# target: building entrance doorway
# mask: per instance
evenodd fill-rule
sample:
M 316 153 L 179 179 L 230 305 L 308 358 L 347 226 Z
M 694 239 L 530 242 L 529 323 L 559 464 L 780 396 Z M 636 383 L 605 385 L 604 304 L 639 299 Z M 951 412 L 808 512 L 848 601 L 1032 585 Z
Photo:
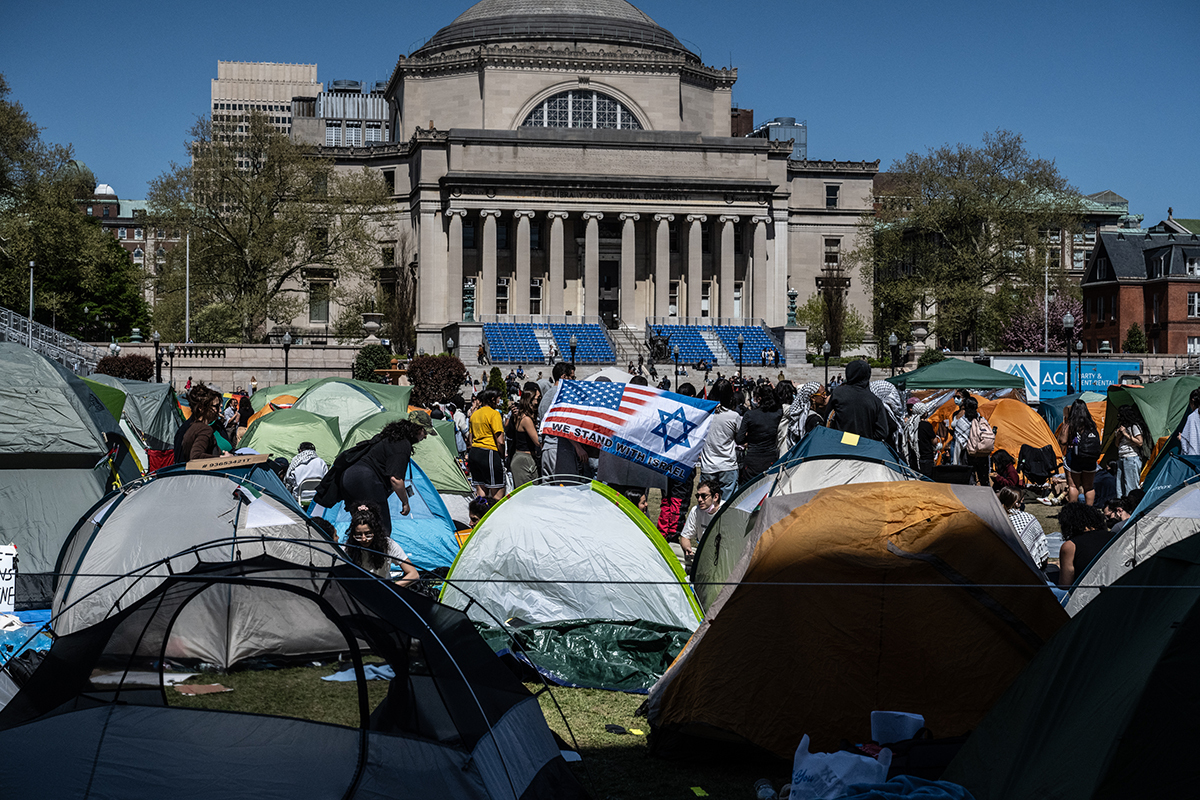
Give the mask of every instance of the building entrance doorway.
M 600 281 L 598 309 L 604 323 L 610 330 L 618 326 L 620 314 L 620 288 L 619 284 L 620 260 L 602 258 L 599 262 L 599 277 Z

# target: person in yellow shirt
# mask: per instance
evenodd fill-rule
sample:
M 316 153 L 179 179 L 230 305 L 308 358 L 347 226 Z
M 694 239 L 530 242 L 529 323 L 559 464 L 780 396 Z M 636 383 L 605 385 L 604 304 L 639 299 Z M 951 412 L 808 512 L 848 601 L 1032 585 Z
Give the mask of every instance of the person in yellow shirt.
M 473 412 L 470 418 L 468 464 L 472 482 L 478 495 L 498 500 L 505 495 L 504 446 L 503 422 L 498 409 L 501 402 L 500 394 L 495 390 L 488 389 L 478 394 L 479 408 Z

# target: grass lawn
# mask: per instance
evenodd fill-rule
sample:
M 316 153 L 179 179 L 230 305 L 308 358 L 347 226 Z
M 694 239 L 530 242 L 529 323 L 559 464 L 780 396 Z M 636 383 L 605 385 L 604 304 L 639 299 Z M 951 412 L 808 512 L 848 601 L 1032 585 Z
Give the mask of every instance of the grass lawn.
M 554 688 L 538 697 L 550 727 L 567 742 L 576 741 L 584 761 L 571 765 L 580 781 L 599 800 L 695 798 L 694 786 L 715 798 L 752 798 L 754 780 L 767 776 L 778 786 L 789 779 L 790 766 L 783 762 L 764 765 L 730 759 L 727 763 L 668 761 L 649 755 L 646 735 L 609 733 L 606 724 L 649 733 L 645 718 L 634 715 L 646 696 L 587 689 Z M 168 702 L 173 706 L 288 716 L 356 727 L 358 723 L 356 684 L 321 681 L 336 670 L 331 666 L 310 666 L 274 670 L 198 674 L 189 684 L 223 684 L 234 691 L 189 698 L 167 688 Z M 383 681 L 368 682 L 371 709 L 384 697 L 388 684 Z M 533 693 L 542 688 L 538 684 L 526 684 Z

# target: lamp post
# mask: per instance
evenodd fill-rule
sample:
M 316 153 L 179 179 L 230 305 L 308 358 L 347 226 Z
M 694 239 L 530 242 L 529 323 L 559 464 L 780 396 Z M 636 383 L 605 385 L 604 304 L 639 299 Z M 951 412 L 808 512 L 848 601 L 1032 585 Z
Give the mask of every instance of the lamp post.
M 1077 340 L 1075 341 L 1077 368 L 1077 373 L 1078 379 L 1076 384 L 1080 391 L 1083 392 L 1082 365 L 1082 355 L 1084 346 L 1082 340 Z
M 825 375 L 824 385 L 827 391 L 829 383 L 828 370 L 828 365 L 831 348 L 831 344 L 826 340 L 822 346 L 822 352 L 824 357 Z
M 176 348 L 175 343 L 170 343 L 167 348 L 169 368 L 170 369 L 169 376 L 171 386 L 174 387 L 173 380 L 173 364 Z
M 34 272 L 35 262 L 31 260 L 29 263 L 29 306 L 28 329 L 28 347 L 32 350 L 33 326 L 34 304 Z
M 156 329 L 151 336 L 154 348 L 155 360 L 155 371 L 156 383 L 161 383 L 161 377 L 162 355 L 160 349 L 161 335 Z
M 113 357 L 118 357 L 120 353 L 121 349 L 119 345 L 114 342 L 111 342 L 108 348 L 110 353 Z
M 1071 380 L 1071 351 L 1075 321 L 1073 315 L 1068 311 L 1062 318 L 1063 328 L 1066 334 L 1066 371 L 1067 395 L 1074 394 L 1074 390 Z
M 578 344 L 578 340 L 576 335 L 572 333 L 569 339 L 569 344 L 571 359 L 571 363 L 575 364 L 576 349 Z
M 740 331 L 737 337 L 738 353 L 739 379 L 739 385 L 743 380 L 743 356 L 744 336 Z
M 891 377 L 895 376 L 896 363 L 898 358 L 898 350 L 899 340 L 896 334 L 894 332 L 889 334 L 888 341 L 890 352 L 890 357 Z
M 675 366 L 674 370 L 675 378 L 675 391 L 678 392 L 679 365 L 680 349 L 678 345 L 674 345 L 672 353 Z
M 282 345 L 284 353 L 285 363 L 285 384 L 289 382 L 289 353 L 292 342 L 292 337 L 290 332 L 285 332 L 282 338 Z

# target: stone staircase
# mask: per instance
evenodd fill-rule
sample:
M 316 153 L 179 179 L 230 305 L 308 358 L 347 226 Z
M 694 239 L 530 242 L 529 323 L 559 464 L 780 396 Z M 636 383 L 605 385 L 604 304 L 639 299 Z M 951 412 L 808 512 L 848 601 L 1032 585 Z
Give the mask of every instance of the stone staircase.
M 636 366 L 639 354 L 647 357 L 647 351 L 644 341 L 644 332 L 622 325 L 608 331 L 609 337 L 614 349 L 617 367 L 624 370 L 632 361 Z
M 715 366 L 723 366 L 736 365 L 737 361 L 736 354 L 730 354 L 726 349 L 720 339 L 714 331 L 705 329 L 700 329 L 699 334 L 715 357 L 716 362 Z

